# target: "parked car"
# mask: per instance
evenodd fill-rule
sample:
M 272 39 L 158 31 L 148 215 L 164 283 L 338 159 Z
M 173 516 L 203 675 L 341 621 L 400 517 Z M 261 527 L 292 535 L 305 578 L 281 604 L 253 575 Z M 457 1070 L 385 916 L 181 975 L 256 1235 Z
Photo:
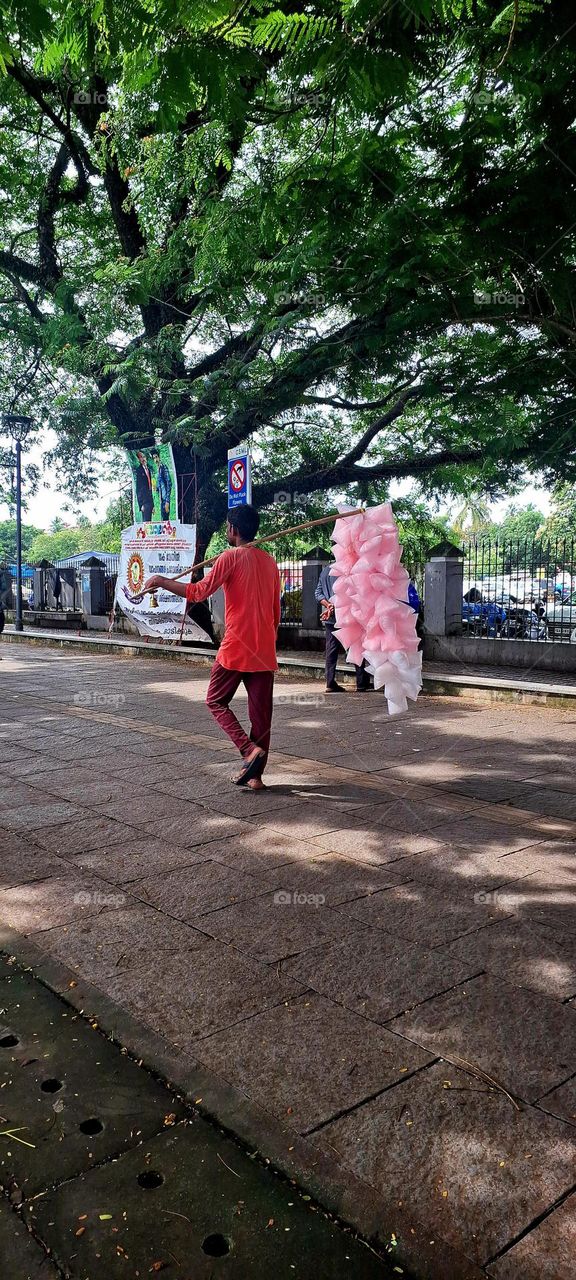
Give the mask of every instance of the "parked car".
M 576 643 L 576 592 L 574 592 L 563 602 L 556 600 L 548 608 L 546 614 L 546 621 L 549 634 L 552 639 Z

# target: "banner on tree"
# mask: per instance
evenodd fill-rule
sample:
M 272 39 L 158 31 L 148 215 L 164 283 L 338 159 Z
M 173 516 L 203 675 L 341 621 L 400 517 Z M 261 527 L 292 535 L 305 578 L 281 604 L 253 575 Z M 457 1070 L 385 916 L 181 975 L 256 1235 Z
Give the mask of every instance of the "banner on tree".
M 168 577 L 174 577 L 194 563 L 196 542 L 196 526 L 165 521 L 156 523 L 135 524 L 122 532 L 120 561 L 115 601 L 141 634 L 159 639 L 177 640 L 180 634 L 185 600 L 162 589 L 152 594 L 143 594 L 143 584 L 152 575 L 158 574 Z M 183 634 L 184 639 L 206 641 L 208 637 L 200 627 L 187 618 Z
M 135 450 L 127 449 L 132 472 L 133 490 L 133 521 L 144 523 L 155 521 L 176 521 L 178 516 L 177 503 L 177 482 L 172 447 L 166 443 L 149 448 Z

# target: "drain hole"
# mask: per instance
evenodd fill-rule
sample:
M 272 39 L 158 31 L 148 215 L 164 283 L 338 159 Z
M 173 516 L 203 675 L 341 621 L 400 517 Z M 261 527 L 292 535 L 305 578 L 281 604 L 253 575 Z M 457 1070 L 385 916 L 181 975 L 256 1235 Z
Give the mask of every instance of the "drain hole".
M 90 1118 L 80 1123 L 79 1127 L 81 1132 L 87 1135 L 93 1136 L 102 1132 L 104 1127 L 102 1122 L 97 1118 Z
M 55 1078 L 49 1078 L 43 1081 L 42 1080 L 40 1087 L 43 1092 L 50 1093 L 57 1093 L 63 1086 L 61 1081 Z
M 154 1189 L 160 1186 L 164 1181 L 163 1175 L 153 1170 L 147 1170 L 139 1175 L 137 1180 L 140 1186 L 145 1189 Z
M 202 1249 L 205 1254 L 212 1257 L 222 1257 L 226 1255 L 230 1252 L 230 1243 L 228 1239 L 220 1233 L 215 1233 L 207 1236 L 202 1243 Z
M 19 1042 L 19 1038 L 12 1033 L 8 1033 L 0 1037 L 0 1047 L 7 1048 L 16 1046 Z

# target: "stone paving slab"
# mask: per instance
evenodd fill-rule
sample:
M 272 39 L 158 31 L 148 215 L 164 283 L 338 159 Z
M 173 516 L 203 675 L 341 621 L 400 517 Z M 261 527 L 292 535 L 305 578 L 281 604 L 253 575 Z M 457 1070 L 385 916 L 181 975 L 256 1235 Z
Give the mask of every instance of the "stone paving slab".
M 447 991 L 478 973 L 480 966 L 446 954 L 446 949 L 430 952 L 375 929 L 363 941 L 357 938 L 329 943 L 282 962 L 279 970 L 283 977 L 304 981 L 313 989 L 341 1005 L 378 1023 L 384 1023 L 419 1004 Z
M 514 854 L 506 855 L 499 860 L 504 871 L 509 865 L 512 858 L 514 865 L 522 866 L 525 874 L 536 875 L 554 886 L 565 884 L 572 885 L 576 884 L 576 842 L 560 840 L 553 841 L 540 841 L 533 846 L 526 847 Z
M 219 910 L 197 916 L 193 922 L 198 929 L 239 949 L 271 963 L 296 954 L 339 936 L 363 939 L 370 930 L 352 920 L 343 923 L 341 918 L 333 909 L 316 904 L 292 902 L 276 899 L 276 890 Z
M 288 974 L 283 974 L 258 962 L 254 957 L 248 959 L 226 944 L 206 938 L 195 950 L 164 955 L 159 962 L 156 956 L 140 963 L 137 969 L 110 976 L 106 984 L 107 994 L 167 1038 L 186 1049 L 196 1037 L 208 1036 L 221 1029 L 233 1026 L 307 988 L 307 983 Z
M 539 1108 L 548 1113 L 557 1116 L 572 1125 L 576 1125 L 576 1075 L 569 1080 L 541 1098 L 538 1104 Z
M 267 791 L 257 793 L 245 787 L 230 787 L 229 791 L 220 790 L 204 796 L 202 801 L 208 808 L 216 813 L 227 814 L 233 817 L 243 818 L 278 813 L 279 821 L 283 821 L 283 815 L 289 810 L 299 815 L 302 800 L 290 786 L 278 785 Z M 232 765 L 229 770 L 229 779 L 233 776 L 236 766 Z
M 498 1280 L 551 1280 L 573 1280 L 576 1254 L 576 1196 L 572 1195 L 535 1227 L 497 1261 L 488 1267 L 488 1275 Z
M 135 882 L 131 891 L 135 897 L 154 906 L 168 915 L 191 923 L 198 916 L 246 899 L 251 899 L 268 891 L 270 885 L 249 872 L 236 870 L 217 862 L 207 861 Z
M 137 838 L 137 831 L 125 823 L 114 822 L 105 818 L 100 818 L 96 815 L 91 815 L 82 820 L 73 822 L 60 826 L 47 826 L 34 832 L 34 839 L 39 845 L 63 857 L 70 857 L 91 849 L 104 849 L 108 846 L 120 844 Z
M 503 914 L 514 914 L 527 923 L 546 927 L 560 935 L 569 934 L 572 938 L 576 938 L 576 883 L 560 883 L 557 887 L 548 873 L 533 873 L 493 891 L 490 897 L 491 902 Z
M 443 840 L 438 840 L 433 836 L 413 836 L 401 831 L 387 831 L 382 827 L 375 827 L 359 836 L 356 825 L 350 834 L 346 831 L 326 832 L 324 836 L 315 836 L 309 843 L 319 851 L 331 851 L 353 860 L 376 865 L 383 865 L 426 852 L 441 852 L 457 850 L 457 845 L 447 845 Z
M 41 754 L 32 747 L 28 750 L 11 750 L 10 757 L 0 761 L 0 775 L 4 784 L 4 779 L 26 780 L 32 786 L 32 780 L 37 774 L 54 772 L 57 776 L 62 767 L 61 761 Z M 5 785 L 9 785 L 7 781 Z
M 42 803 L 33 803 L 25 802 L 22 806 L 3 810 L 0 816 L 0 823 L 3 829 L 10 831 L 33 831 L 51 825 L 68 823 L 85 816 L 85 812 L 79 807 L 66 802 L 47 801 Z
M 507 919 L 454 942 L 442 950 L 443 957 L 457 959 L 476 971 L 485 970 L 494 975 L 500 976 L 510 983 L 549 995 L 561 1001 L 576 994 L 576 937 L 568 935 L 562 936 L 536 923 Z
M 59 1280 L 60 1274 L 40 1243 L 32 1236 L 16 1211 L 6 1202 L 0 1200 L 0 1259 L 9 1260 L 10 1270 L 10 1280 Z
M 320 995 L 309 993 L 274 1007 L 233 1028 L 191 1043 L 190 1047 L 197 1059 L 246 1093 L 256 1092 L 263 1106 L 301 1132 L 310 1131 L 333 1116 L 401 1080 L 432 1061 L 432 1055 L 347 1010 L 341 1009 Z
M 525 807 L 522 802 L 527 800 L 531 790 L 531 783 L 527 780 L 519 781 L 513 776 L 507 779 L 486 776 L 485 770 L 479 769 L 477 776 L 453 777 L 442 785 L 442 791 L 446 790 L 447 794 L 457 794 L 461 796 L 498 804 L 517 801 Z M 440 787 L 440 782 L 432 784 Z M 433 781 L 433 769 L 430 776 Z
M 446 843 L 483 852 L 495 856 L 501 856 L 532 845 L 537 841 L 539 834 L 529 827 L 522 831 L 520 828 L 488 821 L 486 817 L 474 817 L 467 816 L 465 820 L 438 825 L 433 829 L 435 838 Z
M 99 814 L 106 814 L 108 806 L 119 799 L 123 792 L 121 784 L 116 782 L 110 777 L 105 781 L 77 784 L 71 780 L 64 781 L 57 785 L 47 785 L 47 778 L 58 778 L 57 774 L 34 776 L 34 787 L 37 799 L 40 790 L 44 796 L 57 797 L 82 806 L 85 810 L 93 807 L 97 809 Z M 124 813 L 126 807 L 124 802 Z
M 413 880 L 407 884 L 384 890 L 365 898 L 339 906 L 335 910 L 353 920 L 385 930 L 407 940 L 429 947 L 435 947 L 448 943 L 465 934 L 490 925 L 492 921 L 505 916 L 506 907 L 500 907 L 498 900 L 487 903 L 475 903 L 471 893 L 469 898 L 460 893 L 451 897 L 431 885 Z
M 38 792 L 31 786 L 10 779 L 0 790 L 0 823 L 7 812 L 24 806 L 37 804 L 39 799 Z
M 32 880 L 0 891 L 0 919 L 12 928 L 26 935 L 66 925 L 83 916 L 101 914 L 124 900 L 110 884 L 103 880 L 83 875 L 79 870 L 40 880 Z
M 439 1063 L 326 1127 L 315 1140 L 329 1142 L 356 1174 L 373 1186 L 396 1190 L 399 1206 L 397 1234 L 410 1228 L 411 1214 L 428 1226 L 432 1238 L 444 1239 L 476 1262 L 484 1264 L 573 1186 L 576 1137 L 565 1125 L 530 1108 L 517 1113 L 502 1093 L 489 1090 L 482 1082 L 446 1063 Z M 516 1280 L 523 1276 L 522 1269 L 511 1273 Z
M 170 818 L 178 815 L 180 809 L 193 820 L 200 817 L 200 812 L 197 806 L 190 806 L 162 792 L 151 789 L 138 792 L 125 788 L 124 799 L 116 799 L 99 807 L 105 816 L 115 821 L 127 821 L 134 826 L 150 824 L 152 814 L 160 826 L 164 818 Z
M 565 791 L 569 793 L 574 793 L 576 789 L 576 779 L 573 770 L 569 769 L 552 767 L 548 770 L 543 770 L 542 773 L 530 777 L 529 782 L 530 787 L 538 790 L 544 787 L 549 787 L 556 792 L 560 792 Z M 559 802 L 561 805 L 561 798 Z
M 44 931 L 36 935 L 35 942 L 41 949 L 93 982 L 105 982 L 108 976 L 131 970 L 137 970 L 142 963 L 154 956 L 158 974 L 161 975 L 164 960 L 176 952 L 188 953 L 203 945 L 207 936 L 180 921 L 171 920 L 168 928 L 166 918 L 152 908 L 136 904 L 129 899 L 126 906 L 108 910 L 68 925 L 65 929 L 57 928 Z
M 142 824 L 140 829 L 147 837 L 154 836 L 158 838 L 160 829 L 162 843 L 178 845 L 191 848 L 214 840 L 233 839 L 245 829 L 245 824 L 235 818 L 212 811 L 201 805 L 189 804 L 183 802 L 179 805 L 178 816 L 172 819 L 163 818 L 160 823 L 155 820 Z
M 431 834 L 423 833 L 418 835 L 386 829 L 375 825 L 371 827 L 367 823 L 360 824 L 355 810 L 351 826 L 340 826 L 334 830 L 310 836 L 310 843 L 320 851 L 329 851 L 377 865 L 393 862 L 410 854 L 415 854 L 430 849 L 446 848 L 445 843 Z
M 515 1096 L 534 1101 L 565 1080 L 576 1070 L 576 1012 L 537 993 L 511 985 L 499 978 L 479 976 L 450 992 L 434 998 L 390 1023 L 391 1029 L 441 1056 L 465 1059 L 488 1073 Z
M 262 875 L 276 874 L 277 869 L 312 859 L 318 861 L 325 855 L 325 851 L 317 849 L 308 842 L 281 835 L 279 831 L 266 829 L 255 824 L 247 825 L 245 832 L 231 841 L 221 842 L 217 841 L 200 847 L 195 851 L 199 857 L 207 858 L 236 869 Z
M 122 1151 L 138 1131 L 144 1139 L 162 1130 L 167 1113 L 178 1115 L 181 1109 L 176 1099 L 114 1048 L 57 997 L 28 975 L 16 972 L 2 982 L 2 1010 L 0 1014 L 0 1080 L 4 1128 L 18 1132 L 20 1138 L 4 1139 L 0 1153 L 0 1183 L 6 1191 L 17 1185 L 26 1198 L 38 1193 L 50 1182 L 70 1177 Z
M 199 862 L 205 861 L 213 856 L 211 843 L 190 848 L 166 845 L 147 834 L 144 836 L 102 849 L 94 849 L 79 853 L 70 858 L 71 863 L 84 871 L 100 875 L 116 884 L 128 884 L 157 874 L 161 868 L 164 873 Z M 136 836 L 136 831 L 131 831 L 131 837 Z
M 250 821 L 257 824 L 264 830 L 276 831 L 290 838 L 310 841 L 341 829 L 340 815 L 336 812 L 323 812 L 321 804 L 309 803 L 302 799 L 297 807 L 286 809 L 270 814 L 263 814 L 260 819 L 257 814 L 250 814 Z
M 176 1280 L 216 1280 L 220 1275 L 235 1280 L 254 1280 L 255 1275 L 274 1276 L 280 1280 L 311 1275 L 338 1280 L 386 1280 L 392 1269 L 351 1236 L 343 1237 L 339 1229 L 299 1197 L 296 1189 L 271 1176 L 259 1163 L 250 1160 L 225 1136 L 199 1120 L 175 1128 L 116 1161 L 69 1183 L 33 1202 L 26 1210 L 26 1218 L 48 1243 L 59 1265 L 69 1274 L 69 1258 L 75 1254 L 73 1277 L 108 1280 L 165 1272 Z M 98 1213 L 99 1207 L 111 1217 L 102 1221 Z M 79 1220 L 86 1229 L 77 1237 Z
M 446 845 L 439 845 L 428 850 L 403 858 L 397 869 L 416 881 L 434 886 L 451 894 L 465 893 L 469 896 L 485 890 L 497 889 L 532 874 L 535 865 L 542 866 L 542 860 L 535 861 L 533 853 L 528 857 L 524 857 L 524 850 L 498 858 L 489 853 Z
M 42 850 L 36 849 L 29 843 L 21 842 L 10 850 L 0 848 L 0 889 L 7 889 L 17 885 L 57 876 L 67 871 L 66 863 L 54 855 Z
M 534 785 L 523 796 L 522 807 L 528 808 L 533 812 L 554 817 L 558 816 L 572 822 L 576 821 L 576 796 L 565 790 L 558 792 L 553 789 L 551 784 L 546 780 L 545 789 L 540 790 Z
M 401 884 L 411 878 L 410 873 L 403 870 L 401 861 L 393 866 L 377 866 L 345 859 L 327 852 L 315 859 L 301 860 L 267 873 L 267 879 L 273 878 L 277 889 L 289 892 L 293 903 L 298 895 L 310 896 L 321 896 L 323 905 L 334 906 L 361 898 L 388 887 Z

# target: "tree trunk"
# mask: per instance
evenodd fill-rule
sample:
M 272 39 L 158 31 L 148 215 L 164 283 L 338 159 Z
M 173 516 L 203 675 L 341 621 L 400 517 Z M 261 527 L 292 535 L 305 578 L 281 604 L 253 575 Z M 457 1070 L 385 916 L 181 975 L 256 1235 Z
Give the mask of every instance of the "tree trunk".
M 184 523 L 196 523 L 196 557 L 200 560 L 205 558 L 206 550 L 214 532 L 222 526 L 226 517 L 227 509 L 227 497 L 225 489 L 225 475 L 220 483 L 214 473 L 214 463 L 210 458 L 193 454 L 189 448 L 175 444 L 173 450 L 178 486 L 178 511 L 180 520 Z

